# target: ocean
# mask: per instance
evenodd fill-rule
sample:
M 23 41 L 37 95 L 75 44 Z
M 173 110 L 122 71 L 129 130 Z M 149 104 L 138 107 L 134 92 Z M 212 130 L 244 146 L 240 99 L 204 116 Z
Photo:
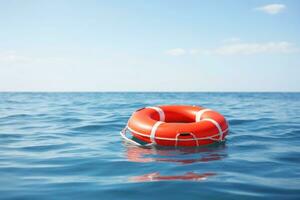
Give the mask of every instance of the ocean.
M 300 93 L 149 93 L 103 93 L 0 93 L 0 199 L 46 199 L 104 199 L 223 199 L 300 199 Z M 224 115 L 229 123 L 230 131 L 224 143 L 197 148 L 165 148 L 161 147 L 145 148 L 134 146 L 123 141 L 118 133 L 124 128 L 132 112 L 147 105 L 181 104 L 198 105 L 216 110 Z

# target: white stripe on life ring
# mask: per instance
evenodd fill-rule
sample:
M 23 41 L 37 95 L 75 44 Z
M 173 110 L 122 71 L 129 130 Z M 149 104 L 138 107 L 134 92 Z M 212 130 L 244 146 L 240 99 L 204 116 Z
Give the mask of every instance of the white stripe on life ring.
M 212 110 L 210 109 L 203 109 L 197 112 L 195 117 L 195 121 L 198 122 L 201 120 L 201 117 L 205 112 L 210 111 Z
M 159 115 L 159 119 L 160 117 L 159 121 L 165 121 L 165 116 L 164 112 L 161 108 L 157 107 L 145 107 L 148 108 L 153 109 L 157 111 Z
M 217 128 L 219 132 L 219 137 L 220 135 L 219 140 L 222 140 L 223 136 L 223 132 L 221 127 L 218 122 L 212 119 L 208 118 L 201 120 L 204 121 L 209 121 L 213 123 Z
M 151 130 L 150 139 L 153 144 L 156 144 L 155 138 L 155 134 L 157 129 L 160 124 L 165 123 L 161 121 L 157 121 L 153 126 Z

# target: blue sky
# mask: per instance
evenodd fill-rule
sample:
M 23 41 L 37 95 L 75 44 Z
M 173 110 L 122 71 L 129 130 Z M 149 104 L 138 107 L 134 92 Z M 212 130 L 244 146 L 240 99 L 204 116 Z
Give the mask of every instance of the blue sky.
M 300 1 L 275 1 L 253 0 L 249 1 L 223 0 L 200 1 L 196 0 L 154 0 L 66 1 L 61 0 L 41 1 L 0 1 L 0 91 L 300 91 Z

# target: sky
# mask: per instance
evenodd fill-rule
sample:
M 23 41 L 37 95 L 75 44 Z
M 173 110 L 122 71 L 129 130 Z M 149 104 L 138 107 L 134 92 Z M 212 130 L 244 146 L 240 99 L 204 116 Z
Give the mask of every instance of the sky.
M 113 0 L 88 0 L 84 1 L 68 0 L 27 0 L 11 1 L 0 0 L 0 91 L 184 91 L 222 91 L 226 92 L 237 91 L 300 91 L 300 0 L 245 0 L 241 1 L 231 0 Z

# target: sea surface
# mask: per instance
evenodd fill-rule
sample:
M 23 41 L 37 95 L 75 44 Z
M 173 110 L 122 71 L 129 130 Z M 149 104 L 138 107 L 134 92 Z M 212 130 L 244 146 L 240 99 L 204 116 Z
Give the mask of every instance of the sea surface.
M 222 199 L 300 199 L 300 93 L 0 93 L 0 199 L 26 199 L 30 200 L 67 199 L 168 199 Z M 228 119 L 230 131 L 225 143 L 198 148 L 142 148 L 127 143 L 122 140 L 119 133 L 124 127 L 132 112 L 147 105 L 182 104 L 199 105 L 219 111 Z

